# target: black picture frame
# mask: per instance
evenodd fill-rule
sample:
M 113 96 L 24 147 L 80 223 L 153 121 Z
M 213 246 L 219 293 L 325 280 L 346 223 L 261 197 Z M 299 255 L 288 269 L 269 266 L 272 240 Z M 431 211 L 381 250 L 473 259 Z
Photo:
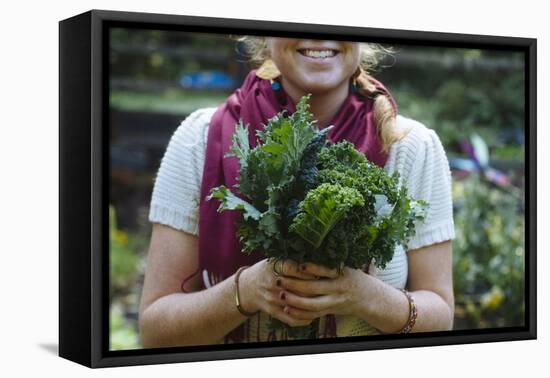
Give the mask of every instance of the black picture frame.
M 526 38 L 443 33 L 250 20 L 93 10 L 59 22 L 59 155 L 60 159 L 59 290 L 59 356 L 92 368 L 118 366 L 290 355 L 457 344 L 536 339 L 537 332 L 536 301 L 536 90 L 537 39 Z M 147 349 L 109 352 L 108 343 L 109 306 L 108 175 L 109 166 L 108 113 L 108 49 L 107 29 L 116 25 L 227 34 L 256 34 L 273 36 L 362 39 L 383 43 L 410 43 L 427 46 L 486 48 L 520 51 L 525 53 L 525 133 L 526 149 L 525 162 L 526 188 L 525 325 L 521 327 L 378 336 L 342 339 L 321 343 L 306 341 L 295 343 L 259 343 Z

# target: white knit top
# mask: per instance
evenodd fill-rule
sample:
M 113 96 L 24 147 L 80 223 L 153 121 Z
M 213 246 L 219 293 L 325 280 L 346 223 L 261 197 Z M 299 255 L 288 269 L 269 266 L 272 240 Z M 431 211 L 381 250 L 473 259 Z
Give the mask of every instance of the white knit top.
M 436 133 L 419 122 L 399 115 L 395 126 L 402 130 L 410 130 L 404 138 L 390 147 L 389 156 L 384 168 L 390 174 L 397 170 L 411 197 L 426 200 L 429 206 L 425 221 L 416 228 L 416 233 L 407 245 L 410 250 L 452 239 L 455 235 L 452 208 L 451 185 L 451 175 L 447 158 L 443 147 Z M 162 160 L 155 180 L 149 215 L 149 221 L 163 224 L 194 235 L 198 234 L 199 195 L 205 156 L 209 120 L 217 108 L 203 108 L 195 111 L 183 120 L 173 135 Z M 408 268 L 406 253 L 402 247 L 398 246 L 392 259 L 382 271 L 372 265 L 368 273 L 396 288 L 405 288 Z M 346 317 L 337 317 L 337 336 L 351 336 L 378 333 L 362 319 Z M 252 335 L 252 341 L 263 341 L 265 332 L 259 332 L 263 335 Z M 213 283 L 208 281 L 208 272 L 203 272 L 206 287 L 210 287 Z M 249 326 L 251 330 L 259 329 L 256 324 Z M 258 318 L 251 321 L 262 323 L 264 319 Z

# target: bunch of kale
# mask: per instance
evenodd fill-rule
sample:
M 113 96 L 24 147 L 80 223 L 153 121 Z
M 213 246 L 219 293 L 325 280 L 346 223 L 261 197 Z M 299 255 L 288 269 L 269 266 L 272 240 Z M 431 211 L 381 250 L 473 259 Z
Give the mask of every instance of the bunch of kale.
M 254 149 L 250 148 L 247 130 L 240 121 L 236 126 L 230 155 L 239 159 L 240 171 L 237 184 L 239 197 L 224 186 L 214 188 L 208 198 L 221 200 L 219 211 L 238 210 L 243 213 L 236 233 L 245 253 L 259 251 L 274 259 L 291 259 L 299 263 L 309 261 L 331 268 L 361 268 L 371 262 L 382 269 L 392 259 L 396 245 L 406 245 L 408 239 L 414 234 L 416 222 L 424 220 L 427 203 L 422 200 L 416 201 L 408 197 L 406 185 L 400 185 L 398 172 L 390 176 L 380 167 L 371 163 L 346 140 L 332 145 L 326 137 L 330 127 L 320 130 L 315 125 L 308 103 L 310 94 L 301 98 L 293 114 L 286 116 L 284 110 L 270 119 L 262 131 L 257 132 L 259 143 Z
M 405 184 L 400 185 L 398 172 L 390 176 L 383 169 L 371 163 L 346 140 L 332 145 L 326 138 L 331 127 L 320 130 L 316 127 L 307 102 L 310 96 L 306 94 L 299 102 L 294 113 L 288 116 L 282 111 L 269 120 L 262 131 L 257 132 L 258 145 L 250 149 L 247 129 L 240 121 L 237 125 L 229 155 L 238 158 L 240 166 L 237 188 L 238 196 L 224 186 L 213 188 L 208 198 L 221 200 L 218 211 L 235 210 L 241 211 L 237 234 L 244 253 L 259 252 L 274 260 L 291 259 L 299 263 L 311 262 L 340 270 L 344 267 L 363 268 L 371 263 L 382 269 L 391 260 L 397 245 L 404 245 L 415 232 L 416 222 L 424 219 L 428 204 L 424 201 L 409 198 Z M 293 338 L 316 338 L 317 325 L 290 328 L 273 317 L 268 325 L 272 331 L 284 329 Z

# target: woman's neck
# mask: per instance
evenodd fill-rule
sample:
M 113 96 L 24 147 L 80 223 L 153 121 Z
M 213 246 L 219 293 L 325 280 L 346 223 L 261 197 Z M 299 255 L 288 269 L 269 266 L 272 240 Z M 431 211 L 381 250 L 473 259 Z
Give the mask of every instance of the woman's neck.
M 319 93 L 313 93 L 310 98 L 309 102 L 310 106 L 309 111 L 313 114 L 313 118 L 317 121 L 316 125 L 321 129 L 327 127 L 340 108 L 343 103 L 349 94 L 349 86 L 345 81 L 342 85 L 330 91 Z M 296 105 L 299 102 L 300 98 L 307 93 L 287 82 L 283 76 L 281 83 L 285 91 L 291 98 Z

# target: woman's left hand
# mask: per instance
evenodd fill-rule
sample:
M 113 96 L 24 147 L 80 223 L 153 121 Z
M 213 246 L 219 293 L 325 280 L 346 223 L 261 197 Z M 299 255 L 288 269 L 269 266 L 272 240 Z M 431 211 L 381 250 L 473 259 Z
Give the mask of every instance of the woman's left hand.
M 312 320 L 329 314 L 340 315 L 356 315 L 360 313 L 360 309 L 367 293 L 365 293 L 365 286 L 368 276 L 363 270 L 344 267 L 340 274 L 336 269 L 330 269 L 310 262 L 302 264 L 301 272 L 320 277 L 316 280 L 306 280 L 285 276 L 280 278 L 280 297 L 286 304 L 284 311 L 293 318 L 304 320 Z

